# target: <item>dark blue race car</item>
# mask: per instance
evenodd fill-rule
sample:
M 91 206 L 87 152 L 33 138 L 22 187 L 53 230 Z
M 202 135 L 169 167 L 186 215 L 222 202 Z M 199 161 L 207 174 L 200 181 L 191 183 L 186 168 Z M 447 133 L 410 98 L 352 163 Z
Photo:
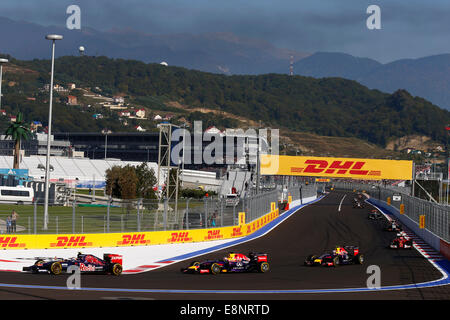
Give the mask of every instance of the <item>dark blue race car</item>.
M 214 274 L 240 272 L 266 272 L 270 269 L 267 257 L 267 254 L 259 253 L 249 253 L 248 256 L 238 253 L 231 252 L 227 256 L 220 260 L 209 260 L 201 262 L 197 261 L 193 261 L 187 268 L 182 268 L 180 272 L 187 273 Z
M 359 247 L 355 246 L 336 246 L 332 252 L 328 252 L 323 254 L 319 256 L 313 255 L 309 255 L 304 261 L 304 266 L 325 266 L 329 267 L 334 266 L 356 264 L 363 264 L 364 260 L 364 256 L 360 252 Z
M 84 254 L 80 253 L 74 258 L 65 259 L 61 258 L 37 258 L 35 264 L 29 267 L 24 267 L 22 271 L 36 273 L 50 273 L 56 275 L 66 272 L 70 266 L 75 266 L 79 267 L 80 272 L 87 273 L 97 273 L 110 274 L 118 276 L 122 273 L 122 256 L 114 254 L 104 254 L 103 260 L 91 254 Z

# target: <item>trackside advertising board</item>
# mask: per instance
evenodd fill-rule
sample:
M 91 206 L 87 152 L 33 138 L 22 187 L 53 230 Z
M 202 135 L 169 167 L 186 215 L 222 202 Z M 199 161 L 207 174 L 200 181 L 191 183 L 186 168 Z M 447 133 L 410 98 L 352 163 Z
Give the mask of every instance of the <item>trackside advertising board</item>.
M 335 178 L 345 178 L 369 180 L 369 179 L 376 180 L 386 179 L 399 180 L 412 180 L 413 162 L 404 160 L 361 159 L 359 158 L 342 158 L 320 157 L 271 155 L 262 154 L 261 157 L 261 175 L 278 175 L 309 176 Z
M 80 248 L 117 247 L 140 246 L 178 243 L 197 242 L 236 238 L 248 235 L 259 229 L 279 216 L 279 210 L 275 209 L 267 214 L 249 223 L 245 223 L 241 225 L 220 228 L 167 231 L 142 232 L 120 233 L 92 234 L 59 234 L 37 235 L 0 235 L 0 249 L 47 249 Z

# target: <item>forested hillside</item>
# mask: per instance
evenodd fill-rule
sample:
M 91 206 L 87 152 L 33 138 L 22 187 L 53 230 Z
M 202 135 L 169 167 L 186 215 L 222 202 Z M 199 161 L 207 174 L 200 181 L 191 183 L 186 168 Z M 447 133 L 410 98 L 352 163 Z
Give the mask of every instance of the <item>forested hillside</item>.
M 157 64 L 147 64 L 138 61 L 86 56 L 82 57 L 64 57 L 57 59 L 55 66 L 56 78 L 61 83 L 74 82 L 79 86 L 100 87 L 105 94 L 123 93 L 134 99 L 144 99 L 148 97 L 157 97 L 161 100 L 176 101 L 188 107 L 178 112 L 189 115 L 189 108 L 209 108 L 258 121 L 265 126 L 284 128 L 301 132 L 309 132 L 329 136 L 356 137 L 379 145 L 384 146 L 389 138 L 415 134 L 426 135 L 437 141 L 446 141 L 445 125 L 450 121 L 450 112 L 444 110 L 419 97 L 414 97 L 404 90 L 399 90 L 392 94 L 383 93 L 377 90 L 370 90 L 357 82 L 338 78 L 313 79 L 309 77 L 268 74 L 256 76 L 230 76 L 200 72 L 177 67 L 168 67 Z M 50 64 L 49 60 L 18 61 L 13 59 L 14 64 L 40 73 L 33 81 L 43 84 L 48 82 Z M 150 103 L 145 107 L 152 108 Z

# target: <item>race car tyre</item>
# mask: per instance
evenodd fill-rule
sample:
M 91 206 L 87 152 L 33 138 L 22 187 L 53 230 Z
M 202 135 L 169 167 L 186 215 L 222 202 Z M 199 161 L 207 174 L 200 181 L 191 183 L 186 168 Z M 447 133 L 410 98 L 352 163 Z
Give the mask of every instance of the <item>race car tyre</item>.
M 354 259 L 354 260 L 356 264 L 360 264 L 362 265 L 364 261 L 364 256 L 361 254 L 357 255 Z
M 37 265 L 42 263 L 45 261 L 41 260 L 39 260 L 35 262 L 34 266 L 35 266 L 37 267 L 32 267 L 31 270 L 32 273 L 35 274 L 39 273 Z
M 116 276 L 122 275 L 121 274 L 123 269 L 121 264 L 116 263 L 116 264 L 113 265 L 111 271 L 112 269 L 112 274 Z
M 220 267 L 217 263 L 213 263 L 210 268 L 211 273 L 215 275 L 219 274 L 221 272 L 221 268 Z
M 50 268 L 50 272 L 55 275 L 58 275 L 62 273 L 62 267 L 60 262 L 55 262 L 53 263 L 52 263 Z
M 200 264 L 200 262 L 196 261 L 192 261 L 189 266 L 199 266 Z
M 258 271 L 262 273 L 264 273 L 270 270 L 270 267 L 268 262 L 262 262 L 258 264 L 260 265 L 259 266 Z
M 311 255 L 308 256 L 304 262 L 304 265 L 308 265 L 308 262 L 312 262 L 313 263 L 316 258 L 316 256 L 311 254 Z
M 337 256 L 333 258 L 333 265 L 335 266 L 339 266 L 339 257 Z

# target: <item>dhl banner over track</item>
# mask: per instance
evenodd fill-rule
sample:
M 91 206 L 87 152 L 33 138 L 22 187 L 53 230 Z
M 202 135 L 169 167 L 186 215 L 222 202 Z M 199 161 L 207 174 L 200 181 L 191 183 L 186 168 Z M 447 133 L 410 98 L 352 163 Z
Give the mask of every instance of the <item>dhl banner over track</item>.
M 282 175 L 305 176 L 336 178 L 349 178 L 353 179 L 376 180 L 386 179 L 393 180 L 412 180 L 413 162 L 404 160 L 361 159 L 359 158 L 342 158 L 320 157 L 272 155 L 263 154 L 261 157 L 261 175 Z

